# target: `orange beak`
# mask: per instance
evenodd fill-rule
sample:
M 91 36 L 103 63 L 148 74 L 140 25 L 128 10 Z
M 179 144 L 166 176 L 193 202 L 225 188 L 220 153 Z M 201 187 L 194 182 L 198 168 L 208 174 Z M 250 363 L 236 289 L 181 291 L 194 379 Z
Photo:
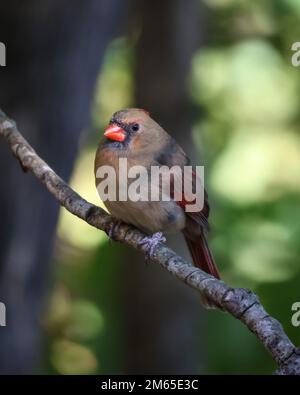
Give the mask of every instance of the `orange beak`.
M 109 139 L 116 141 L 122 142 L 124 141 L 126 137 L 126 133 L 124 129 L 119 126 L 115 124 L 111 124 L 106 127 L 104 135 L 106 137 Z

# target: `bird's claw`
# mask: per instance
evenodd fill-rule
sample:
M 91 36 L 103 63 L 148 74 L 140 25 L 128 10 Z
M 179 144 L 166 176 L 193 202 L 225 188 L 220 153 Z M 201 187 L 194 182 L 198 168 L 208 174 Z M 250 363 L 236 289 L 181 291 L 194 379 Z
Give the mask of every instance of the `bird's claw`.
M 146 261 L 149 262 L 152 258 L 153 260 L 155 250 L 159 243 L 164 243 L 166 240 L 162 232 L 157 232 L 150 236 L 144 237 L 139 244 L 145 246 L 146 246 L 147 250 L 146 257 Z

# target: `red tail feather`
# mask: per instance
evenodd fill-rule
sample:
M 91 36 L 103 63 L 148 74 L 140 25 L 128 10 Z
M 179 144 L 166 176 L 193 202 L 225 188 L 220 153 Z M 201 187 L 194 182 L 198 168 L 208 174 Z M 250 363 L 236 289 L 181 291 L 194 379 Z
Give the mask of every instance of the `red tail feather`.
M 207 273 L 210 274 L 218 279 L 220 279 L 219 271 L 218 270 L 205 238 L 204 234 L 195 239 L 197 241 L 192 240 L 185 235 L 185 238 L 193 260 L 195 265 Z
M 213 276 L 218 279 L 220 279 L 220 275 L 209 248 L 206 240 L 204 234 L 200 235 L 195 241 L 190 239 L 187 235 L 184 235 L 193 260 L 196 267 L 198 267 L 207 273 Z M 214 302 L 207 296 L 201 295 L 201 302 L 205 307 L 214 309 L 216 308 L 221 309 L 223 308 Z

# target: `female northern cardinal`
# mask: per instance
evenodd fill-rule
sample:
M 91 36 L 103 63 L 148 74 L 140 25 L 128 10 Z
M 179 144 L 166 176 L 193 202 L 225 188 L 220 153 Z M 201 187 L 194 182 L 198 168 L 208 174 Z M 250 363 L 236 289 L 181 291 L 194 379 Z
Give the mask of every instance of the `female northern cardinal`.
M 115 170 L 118 178 L 120 172 L 119 165 L 119 158 L 127 158 L 128 168 L 138 165 L 143 166 L 150 171 L 150 166 L 166 166 L 171 167 L 175 165 L 183 167 L 189 164 L 189 160 L 184 152 L 172 137 L 158 124 L 153 120 L 145 110 L 135 109 L 127 109 L 116 112 L 111 119 L 97 150 L 95 161 L 96 186 L 102 179 L 97 177 L 97 170 L 102 166 L 112 166 Z M 187 202 L 183 199 L 179 201 L 174 200 L 166 201 L 121 201 L 117 196 L 116 201 L 103 201 L 109 211 L 115 218 L 135 226 L 148 234 L 155 234 L 151 237 L 148 237 L 146 241 L 150 246 L 151 252 L 158 241 L 162 241 L 162 232 L 172 232 L 182 231 L 186 241 L 195 265 L 216 278 L 220 278 L 219 273 L 205 238 L 204 232 L 208 230 L 209 207 L 205 191 L 204 205 L 201 211 L 195 212 L 189 212 L 185 210 Z

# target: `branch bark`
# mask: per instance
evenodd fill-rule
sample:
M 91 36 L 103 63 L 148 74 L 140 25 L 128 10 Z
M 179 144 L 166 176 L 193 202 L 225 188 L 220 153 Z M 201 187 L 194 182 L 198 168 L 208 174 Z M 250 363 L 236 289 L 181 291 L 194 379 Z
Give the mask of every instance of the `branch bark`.
M 180 280 L 210 298 L 224 310 L 245 324 L 250 331 L 254 333 L 271 355 L 278 366 L 277 375 L 300 375 L 300 349 L 295 347 L 284 331 L 280 323 L 268 314 L 253 291 L 241 288 L 233 288 L 207 274 L 182 258 L 164 244 L 160 243 L 155 249 L 152 261 L 160 265 Z M 63 207 L 92 226 L 108 233 L 115 224 L 115 219 L 100 208 L 86 201 L 64 182 L 34 150 L 18 131 L 15 122 L 11 120 L 0 110 L 0 134 L 8 144 L 14 155 L 19 161 L 23 169 L 31 172 L 36 176 Z M 129 245 L 147 255 L 147 246 L 140 243 L 146 235 L 135 228 L 124 223 L 114 231 L 116 240 Z

